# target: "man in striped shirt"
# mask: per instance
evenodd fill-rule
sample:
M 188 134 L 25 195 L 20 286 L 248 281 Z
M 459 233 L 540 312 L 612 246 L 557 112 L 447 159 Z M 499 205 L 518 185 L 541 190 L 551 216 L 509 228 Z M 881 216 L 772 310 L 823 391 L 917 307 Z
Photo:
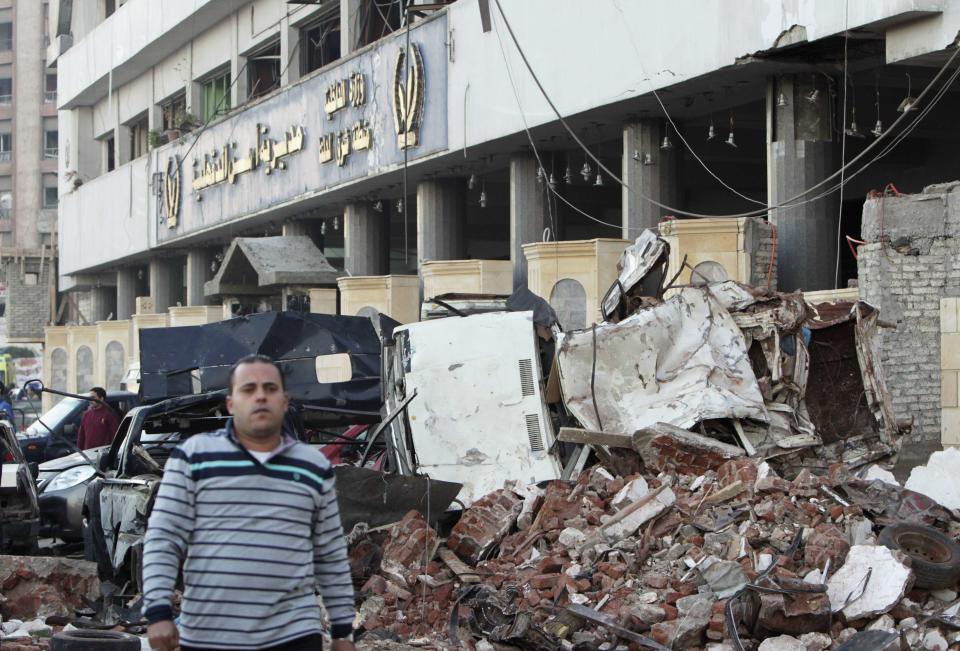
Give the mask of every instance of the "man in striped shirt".
M 182 651 L 210 649 L 293 651 L 315 651 L 321 648 L 321 617 L 314 590 L 318 588 L 330 618 L 333 651 L 352 651 L 353 591 L 331 466 L 323 455 L 282 429 L 288 401 L 279 367 L 266 356 L 248 356 L 237 362 L 231 370 L 227 408 L 233 418 L 223 430 L 191 437 L 174 451 L 167 463 L 145 536 L 143 559 L 144 614 L 147 619 L 150 645 L 159 651 L 173 651 L 179 642 Z M 184 588 L 179 629 L 173 623 L 171 601 L 180 564 L 183 568 Z

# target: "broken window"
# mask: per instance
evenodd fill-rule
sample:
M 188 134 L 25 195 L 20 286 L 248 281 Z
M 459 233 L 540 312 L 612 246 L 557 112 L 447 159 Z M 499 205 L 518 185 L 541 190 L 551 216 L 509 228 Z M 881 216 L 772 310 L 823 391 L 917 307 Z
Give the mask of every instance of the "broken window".
M 180 130 L 184 124 L 184 119 L 186 115 L 186 100 L 185 93 L 180 92 L 161 105 L 162 115 L 162 127 L 164 131 L 175 130 Z
M 256 98 L 264 95 L 279 87 L 281 71 L 280 60 L 280 43 L 277 41 L 256 53 L 249 56 L 247 65 L 248 71 L 248 98 Z
M 361 22 L 363 26 L 361 33 L 362 42 L 358 45 L 363 46 L 378 40 L 401 27 L 402 21 L 402 4 L 409 4 L 396 2 L 383 3 L 376 0 L 370 0 L 362 5 Z
M 301 74 L 306 74 L 322 67 L 340 58 L 340 19 L 339 12 L 333 11 L 301 30 L 300 38 L 301 58 Z

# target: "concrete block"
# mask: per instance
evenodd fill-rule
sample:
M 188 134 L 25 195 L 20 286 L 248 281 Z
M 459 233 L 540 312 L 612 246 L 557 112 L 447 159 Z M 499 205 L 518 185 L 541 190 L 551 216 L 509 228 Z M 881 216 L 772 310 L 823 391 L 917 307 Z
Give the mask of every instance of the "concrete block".
M 958 332 L 958 302 L 957 297 L 940 298 L 940 331 L 946 333 L 953 333 Z
M 950 408 L 943 408 L 941 411 L 941 443 L 945 445 L 960 445 L 960 408 L 952 407 Z
M 960 333 L 946 333 L 941 336 L 941 369 L 960 369 Z
M 954 370 L 943 370 L 941 380 L 941 407 L 946 408 L 951 408 L 958 407 L 958 371 Z

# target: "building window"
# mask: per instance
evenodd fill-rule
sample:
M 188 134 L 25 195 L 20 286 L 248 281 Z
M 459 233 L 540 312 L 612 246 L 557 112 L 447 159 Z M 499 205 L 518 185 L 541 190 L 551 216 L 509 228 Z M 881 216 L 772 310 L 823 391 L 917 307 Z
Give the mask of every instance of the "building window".
M 13 49 L 13 22 L 12 11 L 9 7 L 0 11 L 0 51 L 8 51 Z
M 45 117 L 42 122 L 43 136 L 43 146 L 42 157 L 45 159 L 56 159 L 58 155 L 58 125 L 57 118 L 51 117 Z
M 11 219 L 13 206 L 12 181 L 12 177 L 8 176 L 0 177 L 0 218 L 5 219 Z
M 105 168 L 105 172 L 109 172 L 114 170 L 116 165 L 115 156 L 115 139 L 112 132 L 103 139 L 104 154 Z
M 301 74 L 306 74 L 322 67 L 340 58 L 340 27 L 339 12 L 335 11 L 302 29 L 300 35 L 301 61 Z
M 248 71 L 248 98 L 256 98 L 262 96 L 279 87 L 280 83 L 280 42 L 275 43 L 248 57 L 247 67 Z
M 5 76 L 0 76 L 0 105 L 10 105 L 12 102 L 12 79 L 8 70 Z M 0 66 L 1 68 L 9 70 L 9 66 Z
M 116 0 L 104 0 L 104 20 L 112 15 L 116 10 Z
M 42 178 L 43 192 L 43 208 L 56 208 L 58 204 L 58 199 L 57 174 L 44 174 Z
M 44 47 L 48 47 L 50 43 L 49 18 L 49 4 L 45 2 L 42 6 L 42 14 L 43 20 L 42 27 Z
M 161 105 L 162 111 L 162 125 L 164 131 L 179 130 L 189 130 L 189 128 L 185 129 L 186 105 L 186 98 L 184 93 L 181 93 Z
M 129 126 L 130 132 L 130 146 L 131 158 L 134 159 L 146 154 L 149 148 L 149 134 L 148 117 L 144 115 Z
M 4 121 L 0 122 L 0 129 L 4 129 L 0 134 L 0 162 L 10 162 L 12 159 L 12 135 L 10 131 L 10 123 L 9 119 Z
M 47 73 L 45 76 L 44 103 L 55 103 L 57 99 L 57 78 L 55 73 Z
M 204 123 L 211 121 L 218 116 L 226 114 L 231 109 L 230 94 L 231 79 L 229 71 L 208 80 L 203 83 L 202 103 L 203 109 L 203 114 L 202 118 Z

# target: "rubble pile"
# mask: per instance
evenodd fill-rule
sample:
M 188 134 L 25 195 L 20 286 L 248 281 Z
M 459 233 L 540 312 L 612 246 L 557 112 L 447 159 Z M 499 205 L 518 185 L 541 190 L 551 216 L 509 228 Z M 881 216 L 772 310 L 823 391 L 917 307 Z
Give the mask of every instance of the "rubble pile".
M 493 643 L 526 649 L 593 649 L 616 640 L 630 648 L 812 650 L 844 648 L 897 649 L 902 639 L 910 648 L 945 649 L 960 642 L 960 602 L 956 591 L 960 554 L 929 562 L 934 540 L 954 551 L 960 520 L 930 498 L 879 479 L 861 479 L 834 463 L 823 476 L 802 469 L 791 481 L 780 476 L 764 461 L 754 458 L 730 458 L 678 436 L 673 447 L 661 440 L 661 455 L 636 474 L 618 477 L 601 464 L 585 470 L 576 481 L 553 481 L 535 489 L 533 500 L 515 486 L 491 493 L 468 508 L 443 544 L 415 510 L 390 529 L 382 548 L 382 566 L 359 587 L 359 623 L 369 639 L 431 640 L 434 645 L 489 649 Z M 892 539 L 899 526 L 916 535 Z M 530 518 L 519 517 L 531 501 Z

